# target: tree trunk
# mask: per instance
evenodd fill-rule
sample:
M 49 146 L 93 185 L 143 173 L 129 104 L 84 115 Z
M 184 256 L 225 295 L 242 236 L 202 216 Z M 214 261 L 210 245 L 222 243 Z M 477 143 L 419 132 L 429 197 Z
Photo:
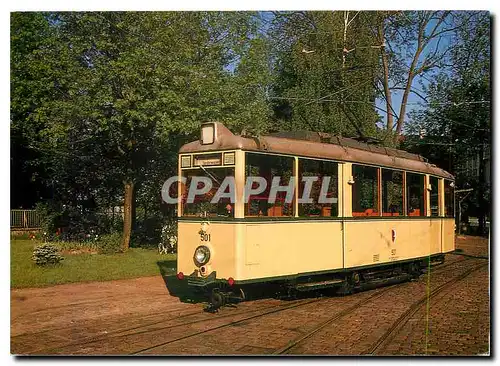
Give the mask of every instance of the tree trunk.
M 130 245 L 130 241 L 132 229 L 132 211 L 134 196 L 134 182 L 124 182 L 124 209 L 123 232 L 123 252 L 127 251 Z
M 397 141 L 397 138 L 401 135 L 405 118 L 406 108 L 414 77 L 420 72 L 417 69 L 417 64 L 424 47 L 424 39 L 423 41 L 424 30 L 427 23 L 425 23 L 420 25 L 417 46 L 410 68 L 409 67 L 407 82 L 404 91 L 400 108 L 396 129 L 395 141 Z
M 412 71 L 410 69 L 407 82 L 406 87 L 404 91 L 400 108 L 399 117 L 397 122 L 396 133 L 396 140 L 399 135 L 401 135 L 402 130 L 405 119 L 406 108 L 411 87 L 413 80 L 414 75 Z
M 131 229 L 133 233 L 136 229 L 136 209 L 137 207 L 136 198 L 137 184 L 134 184 L 132 191 L 131 211 Z

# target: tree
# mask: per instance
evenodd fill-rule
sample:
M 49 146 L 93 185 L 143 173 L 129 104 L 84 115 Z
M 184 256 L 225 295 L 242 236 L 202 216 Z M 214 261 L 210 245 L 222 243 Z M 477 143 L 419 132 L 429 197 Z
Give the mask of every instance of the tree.
M 162 181 L 172 174 L 176 174 L 176 155 L 180 145 L 197 134 L 201 121 L 224 119 L 237 130 L 243 126 L 250 131 L 260 131 L 266 128 L 262 121 L 255 122 L 248 108 L 260 111 L 259 118 L 267 114 L 264 96 L 266 80 L 261 60 L 252 53 L 263 48 L 255 35 L 258 19 L 253 13 L 176 13 L 94 12 L 90 13 L 50 13 L 41 17 L 54 35 L 52 42 L 37 55 L 47 71 L 46 84 L 52 95 L 33 110 L 41 127 L 31 148 L 41 152 L 40 162 L 50 174 L 55 193 L 54 200 L 66 204 L 70 203 L 82 212 L 87 207 L 109 207 L 121 197 L 124 201 L 123 250 L 129 248 L 137 191 L 150 207 L 155 188 L 158 207 Z M 229 66 L 240 61 L 240 65 L 234 73 Z
M 457 188 L 473 188 L 474 192 L 467 201 L 468 213 L 479 217 L 479 231 L 483 234 L 485 226 L 485 217 L 490 214 L 489 204 L 491 195 L 491 187 L 486 175 L 486 165 L 489 161 L 491 146 L 490 81 L 490 20 L 487 12 L 477 12 L 470 14 L 465 13 L 459 15 L 466 23 L 456 31 L 456 43 L 451 53 L 451 71 L 448 75 L 443 74 L 430 84 L 426 90 L 429 102 L 428 108 L 413 113 L 408 130 L 413 136 L 423 135 L 418 140 L 405 143 L 408 147 L 428 157 L 434 162 L 450 170 L 456 177 Z
M 277 75 L 273 91 L 275 114 L 282 122 L 281 129 L 306 129 L 360 137 L 372 137 L 376 135 L 376 124 L 378 117 L 374 110 L 375 95 L 373 84 L 377 63 L 377 44 L 370 31 L 369 24 L 371 13 L 347 12 L 305 12 L 275 13 L 275 18 L 270 32 L 275 50 L 274 61 Z
M 414 84 L 415 80 L 419 77 L 429 80 L 429 76 L 437 76 L 433 71 L 448 66 L 454 43 L 449 40 L 458 30 L 466 28 L 472 13 L 465 13 L 446 11 L 405 11 L 401 12 L 378 12 L 374 30 L 382 47 L 380 48 L 382 68 L 377 86 L 386 103 L 386 128 L 390 137 L 394 126 L 396 130 L 392 137 L 396 138 L 402 133 L 406 118 L 408 100 L 410 93 L 414 93 L 424 100 L 426 99 Z M 402 98 L 398 113 L 396 113 L 392 95 L 396 91 L 402 91 Z M 394 117 L 396 117 L 396 122 L 394 125 Z
M 11 208 L 26 207 L 33 207 L 38 197 L 47 197 L 49 193 L 41 181 L 46 177 L 43 170 L 35 165 L 39 152 L 28 147 L 33 141 L 38 139 L 38 133 L 41 127 L 36 111 L 44 102 L 52 97 L 53 93 L 46 69 L 40 59 L 40 53 L 52 43 L 53 37 L 49 24 L 41 13 L 28 13 L 11 13 L 11 80 L 10 84 L 11 94 L 10 119 L 11 133 Z

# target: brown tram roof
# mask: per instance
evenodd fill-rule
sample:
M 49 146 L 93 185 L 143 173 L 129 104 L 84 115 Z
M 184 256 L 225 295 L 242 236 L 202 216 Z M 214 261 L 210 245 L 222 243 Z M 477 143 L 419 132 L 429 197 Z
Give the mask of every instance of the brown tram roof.
M 221 150 L 241 149 L 247 151 L 253 151 L 286 154 L 316 158 L 320 158 L 376 165 L 425 173 L 449 179 L 455 179 L 451 174 L 433 164 L 426 162 L 422 156 L 414 154 L 401 150 L 363 143 L 353 139 L 334 136 L 330 134 L 302 131 L 279 133 L 258 137 L 244 137 L 235 135 L 220 122 L 212 122 L 215 126 L 215 141 L 211 144 L 202 144 L 200 140 L 187 143 L 181 147 L 180 153 L 188 153 L 205 152 Z

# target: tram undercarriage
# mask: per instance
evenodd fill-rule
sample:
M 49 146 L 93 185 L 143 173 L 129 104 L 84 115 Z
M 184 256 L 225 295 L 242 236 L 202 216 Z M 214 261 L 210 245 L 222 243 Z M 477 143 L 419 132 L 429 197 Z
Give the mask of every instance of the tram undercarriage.
M 400 263 L 388 263 L 375 267 L 355 269 L 310 276 L 300 275 L 290 280 L 279 280 L 254 282 L 250 284 L 240 283 L 233 281 L 215 280 L 215 272 L 206 278 L 187 276 L 188 285 L 205 295 L 208 300 L 207 310 L 214 311 L 225 305 L 239 303 L 255 296 L 264 296 L 295 297 L 302 293 L 317 292 L 334 289 L 336 295 L 346 296 L 352 293 L 417 279 L 426 272 L 428 267 L 444 263 L 445 259 L 444 254 L 438 254 L 428 258 Z

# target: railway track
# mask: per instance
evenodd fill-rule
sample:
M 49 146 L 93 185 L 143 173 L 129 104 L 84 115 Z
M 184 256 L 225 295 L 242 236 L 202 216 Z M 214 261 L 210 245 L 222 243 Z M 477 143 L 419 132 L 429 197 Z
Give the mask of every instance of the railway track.
M 267 314 L 316 302 L 323 300 L 321 298 L 307 301 L 298 300 L 286 305 L 280 305 L 266 306 L 243 310 L 245 311 L 234 312 L 198 319 L 190 320 L 177 324 L 173 324 L 165 326 L 153 327 L 163 323 L 174 322 L 180 318 L 198 317 L 207 315 L 209 314 L 198 311 L 191 312 L 175 318 L 165 319 L 158 321 L 152 322 L 138 326 L 117 330 L 106 334 L 87 338 L 76 342 L 70 342 L 66 344 L 55 347 L 41 349 L 36 352 L 47 354 L 73 347 L 83 346 L 99 342 L 105 342 L 111 339 L 115 339 L 135 336 L 147 333 L 163 331 L 169 329 L 185 327 L 199 323 L 215 321 L 226 318 L 233 318 L 256 312 L 263 312 L 256 315 L 233 321 L 222 326 L 227 326 Z M 181 339 L 175 339 L 171 341 L 174 342 Z M 189 336 L 195 336 L 197 333 Z M 129 332 L 136 330 L 135 332 Z M 185 337 L 181 337 L 183 340 Z M 213 328 L 218 329 L 219 327 Z
M 403 327 L 412 317 L 416 313 L 417 313 L 426 302 L 428 298 L 433 298 L 444 291 L 467 277 L 471 274 L 483 268 L 489 264 L 486 263 L 482 263 L 468 270 L 462 274 L 443 284 L 432 290 L 428 296 L 424 296 L 412 304 L 412 306 L 396 320 L 390 328 L 373 344 L 371 348 L 363 354 L 376 354 L 384 349 Z
M 162 331 L 175 328 L 188 327 L 193 324 L 207 322 L 215 321 L 226 318 L 244 317 L 208 329 L 180 336 L 158 344 L 140 349 L 131 354 L 136 354 L 146 352 L 172 343 L 235 325 L 246 321 L 263 317 L 267 315 L 315 303 L 321 302 L 328 299 L 329 297 L 303 301 L 299 300 L 295 301 L 291 304 L 253 308 L 249 310 L 234 313 L 220 314 L 208 318 L 204 317 L 200 319 L 189 320 L 190 317 L 198 317 L 204 313 L 197 311 L 187 313 L 175 318 L 164 319 L 118 330 L 102 335 L 93 336 L 74 342 L 69 342 L 63 345 L 52 347 L 45 347 L 34 352 L 46 354 L 59 353 L 66 348 L 70 348 L 79 347 L 104 342 L 121 338 L 137 336 L 143 334 Z M 343 317 L 365 303 L 374 300 L 394 287 L 388 287 L 372 295 L 367 299 L 362 300 L 320 325 L 321 328 L 314 331 L 314 333 L 338 319 Z M 463 258 L 444 264 L 438 265 L 435 274 L 442 272 L 446 267 L 472 259 L 470 258 Z M 172 324 L 165 326 L 155 326 L 170 322 L 174 322 L 181 318 L 187 318 L 188 321 L 177 324 Z M 309 337 L 309 335 L 300 340 L 299 343 Z M 246 317 L 245 314 L 254 314 Z M 149 315 L 143 318 L 151 317 L 153 315 Z M 20 337 L 24 335 L 15 336 Z
M 284 346 L 274 351 L 273 354 L 277 355 L 284 354 L 301 344 L 323 329 L 337 321 L 353 313 L 362 306 L 365 306 L 382 296 L 387 292 L 394 289 L 394 287 L 389 287 L 380 292 L 369 297 L 351 306 L 316 326 L 306 333 L 289 342 Z M 409 310 L 399 317 L 382 337 L 380 337 L 370 349 L 362 354 L 373 354 L 390 341 L 397 332 L 420 308 L 427 301 L 427 296 L 424 296 L 412 304 Z M 483 263 L 470 269 L 435 289 L 431 292 L 430 297 L 435 296 L 451 285 L 455 284 L 472 273 L 487 265 Z M 474 258 L 465 258 L 445 264 L 439 266 L 439 271 L 434 271 L 435 275 L 443 272 L 449 266 L 469 261 Z
M 275 308 L 256 315 L 250 316 L 228 323 L 224 324 L 205 330 L 197 332 L 183 336 L 152 346 L 134 352 L 131 354 L 139 354 L 148 351 L 176 342 L 189 338 L 204 334 L 217 330 L 235 325 L 243 322 L 279 312 L 319 302 L 325 299 L 322 298 L 320 299 L 316 299 L 292 305 L 275 307 Z
M 271 314 L 309 304 L 327 300 L 328 298 L 319 299 L 310 301 L 296 305 L 288 306 L 278 309 L 274 309 L 263 313 L 248 317 L 205 330 L 197 332 L 180 337 L 149 347 L 139 350 L 131 354 L 137 354 L 153 350 L 153 349 L 186 339 L 201 335 L 224 328 L 229 327 L 242 322 L 262 317 Z M 367 299 L 362 300 L 340 313 L 338 314 L 326 324 L 322 325 L 323 327 L 355 310 L 362 304 L 381 296 L 386 292 L 394 288 L 395 287 L 388 287 L 372 295 Z M 437 273 L 441 273 L 446 267 L 462 262 L 470 260 L 469 258 L 464 258 L 445 264 L 438 265 L 440 271 Z
M 318 325 L 313 329 L 305 334 L 289 342 L 283 347 L 273 352 L 273 354 L 283 354 L 294 347 L 312 336 L 327 326 L 333 323 L 333 322 L 346 316 L 365 304 L 382 296 L 382 295 L 393 288 L 389 287 L 377 293 L 372 295 L 366 299 L 364 299 L 358 302 L 323 322 Z

